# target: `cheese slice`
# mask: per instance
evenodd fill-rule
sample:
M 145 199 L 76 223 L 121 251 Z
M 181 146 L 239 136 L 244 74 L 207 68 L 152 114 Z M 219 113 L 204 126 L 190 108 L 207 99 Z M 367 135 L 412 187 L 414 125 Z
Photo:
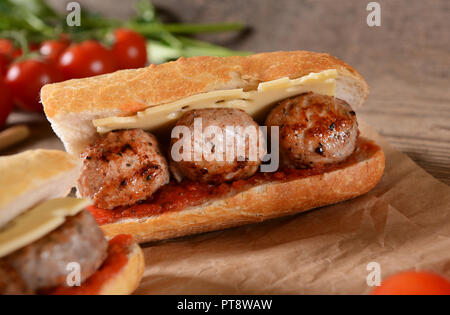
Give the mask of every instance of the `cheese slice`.
M 15 218 L 0 230 L 0 258 L 10 254 L 11 253 L 38 240 L 57 228 L 64 223 L 66 217 L 75 215 L 81 211 L 92 202 L 86 199 L 68 198 L 59 198 L 47 201 L 30 210 Z
M 99 133 L 104 133 L 114 130 L 140 128 L 147 130 L 154 131 L 175 123 L 181 117 L 183 113 L 194 109 L 211 108 L 231 108 L 242 109 L 252 116 L 255 117 L 267 110 L 269 106 L 276 102 L 286 98 L 307 92 L 313 92 L 325 95 L 334 96 L 336 83 L 337 72 L 334 68 L 317 73 L 311 73 L 305 76 L 295 79 L 290 79 L 286 77 L 275 80 L 264 82 L 259 84 L 256 90 L 246 91 L 242 89 L 220 90 L 194 95 L 171 103 L 150 107 L 132 116 L 120 117 L 110 117 L 93 120 L 93 124 Z

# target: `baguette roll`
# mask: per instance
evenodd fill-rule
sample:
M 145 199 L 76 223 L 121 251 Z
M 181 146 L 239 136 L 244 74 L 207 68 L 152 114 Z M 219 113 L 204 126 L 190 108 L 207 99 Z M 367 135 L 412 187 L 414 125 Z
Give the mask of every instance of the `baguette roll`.
M 73 294 L 69 289 L 75 289 L 74 293 L 91 294 L 131 294 L 139 285 L 144 269 L 144 256 L 139 246 L 131 235 L 121 235 L 109 242 L 90 213 L 86 211 L 86 207 L 93 203 L 89 200 L 65 197 L 70 191 L 79 175 L 80 169 L 80 160 L 66 152 L 54 150 L 40 150 L 24 151 L 15 155 L 0 157 L 0 183 L 3 187 L 0 191 L 0 272 L 0 294 L 50 294 L 62 287 L 64 294 Z M 66 287 L 66 277 L 69 273 L 68 265 L 73 262 L 79 263 L 82 282 L 80 287 Z
M 134 243 L 130 252 L 128 255 L 128 260 L 126 264 L 112 277 L 106 280 L 99 291 L 98 295 L 128 295 L 134 292 L 138 287 L 144 272 L 145 264 L 144 255 L 141 248 L 135 243 Z
M 147 109 L 160 108 L 181 100 L 208 92 L 237 89 L 245 91 L 256 91 L 261 83 L 287 78 L 291 80 L 302 78 L 312 73 L 320 73 L 331 69 L 336 75 L 333 96 L 345 101 L 354 108 L 359 107 L 368 96 L 368 86 L 362 77 L 351 66 L 328 54 L 302 51 L 255 54 L 247 57 L 205 57 L 181 58 L 177 61 L 135 70 L 126 70 L 96 77 L 68 81 L 44 86 L 41 92 L 41 97 L 48 120 L 68 151 L 77 154 L 84 151 L 100 135 L 92 121 L 108 117 L 132 116 Z M 117 214 L 119 210 L 91 209 L 106 235 L 132 234 L 138 242 L 154 241 L 231 227 L 297 213 L 356 197 L 367 192 L 375 186 L 381 178 L 384 170 L 384 154 L 380 147 L 366 139 L 362 138 L 351 156 L 344 161 L 305 175 L 292 176 L 287 179 L 272 177 L 267 181 L 255 182 L 237 190 L 232 188 L 228 193 L 217 198 L 212 198 L 195 205 L 186 205 L 174 211 L 162 211 L 141 216 L 131 215 L 104 221 L 100 218 L 102 211 Z M 269 110 L 273 102 L 266 105 Z

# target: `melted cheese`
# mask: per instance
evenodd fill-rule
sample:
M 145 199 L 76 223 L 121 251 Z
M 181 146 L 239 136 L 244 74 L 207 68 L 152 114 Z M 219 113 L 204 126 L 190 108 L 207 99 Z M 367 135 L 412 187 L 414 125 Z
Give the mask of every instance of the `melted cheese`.
M 0 230 L 0 258 L 10 254 L 11 253 L 38 240 L 57 228 L 64 223 L 67 216 L 72 216 L 77 214 L 87 206 L 91 204 L 90 200 L 73 198 L 60 198 L 47 201 L 17 217 Z
M 114 130 L 140 128 L 147 130 L 153 131 L 175 123 L 181 117 L 183 113 L 194 109 L 211 108 L 231 108 L 242 109 L 252 116 L 255 117 L 267 110 L 269 106 L 276 102 L 286 98 L 307 92 L 313 92 L 324 95 L 335 96 L 335 81 L 337 74 L 337 70 L 331 69 L 316 73 L 311 73 L 305 76 L 292 80 L 286 77 L 271 81 L 264 82 L 259 84 L 256 90 L 248 91 L 247 92 L 242 89 L 220 90 L 195 95 L 170 103 L 151 107 L 133 116 L 121 117 L 110 117 L 94 120 L 93 123 L 99 133 L 104 133 Z

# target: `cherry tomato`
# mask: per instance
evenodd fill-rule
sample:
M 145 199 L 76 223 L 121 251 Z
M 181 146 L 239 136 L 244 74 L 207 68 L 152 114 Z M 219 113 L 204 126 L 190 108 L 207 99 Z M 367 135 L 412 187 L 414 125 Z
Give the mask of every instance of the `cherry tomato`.
M 5 75 L 7 67 L 10 62 L 10 60 L 9 56 L 4 54 L 0 53 L 0 75 Z
M 28 46 L 29 53 L 30 52 L 34 52 L 39 50 L 40 45 L 36 43 L 30 43 Z M 18 47 L 13 53 L 12 56 L 14 59 L 22 56 L 23 54 L 22 48 Z
M 61 42 L 66 43 L 68 45 L 70 45 L 71 41 L 69 34 L 65 33 L 60 33 L 59 36 L 58 40 Z
M 13 106 L 9 90 L 1 75 L 0 76 L 0 128 L 2 128 L 6 122 L 7 118 L 12 110 Z
M 21 55 L 21 51 L 15 47 L 12 41 L 8 39 L 0 39 L 0 53 L 3 54 L 13 57 L 15 57 L 20 53 Z
M 54 63 L 55 64 L 57 64 L 60 57 L 65 50 L 69 45 L 69 42 L 65 41 L 53 40 L 47 40 L 42 43 L 39 50 L 41 55 L 46 59 Z
M 138 33 L 128 29 L 118 29 L 114 32 L 115 38 L 115 42 L 112 48 L 113 52 L 117 59 L 119 68 L 122 69 L 138 68 L 146 66 L 147 61 L 147 57 L 146 42 L 145 38 Z
M 12 41 L 8 39 L 0 39 L 0 54 L 5 54 L 13 58 L 17 58 L 23 55 L 22 49 L 19 47 L 15 47 Z M 35 51 L 39 49 L 39 44 L 37 43 L 31 43 L 28 45 L 29 51 Z
M 83 42 L 80 44 L 73 45 L 67 48 L 61 56 L 58 63 L 60 69 L 66 79 L 79 78 L 88 77 L 112 72 L 117 70 L 117 62 L 112 52 L 98 42 L 91 40 Z
M 23 109 L 33 111 L 41 111 L 43 106 L 39 103 L 40 97 L 40 90 L 43 85 L 60 81 L 63 79 L 62 75 L 56 67 L 56 66 L 46 61 L 34 59 L 30 59 L 22 61 L 16 62 L 10 65 L 7 71 L 5 80 L 11 92 L 13 100 L 17 105 Z
M 40 49 L 40 44 L 38 43 L 30 43 L 28 46 L 30 52 L 37 51 Z
M 450 295 L 450 282 L 441 276 L 427 272 L 419 272 L 409 271 L 407 272 L 403 272 L 390 277 L 382 282 L 381 286 L 376 288 L 372 293 L 374 295 Z

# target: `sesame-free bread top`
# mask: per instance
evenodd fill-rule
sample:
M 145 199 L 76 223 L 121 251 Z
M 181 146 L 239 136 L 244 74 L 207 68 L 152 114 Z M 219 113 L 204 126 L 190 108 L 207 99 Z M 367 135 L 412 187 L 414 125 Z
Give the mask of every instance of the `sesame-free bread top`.
M 338 74 L 336 81 L 336 97 L 343 99 L 354 107 L 358 107 L 368 95 L 368 86 L 361 76 L 350 66 L 344 62 L 328 54 L 303 51 L 281 52 L 262 53 L 249 56 L 215 57 L 204 56 L 200 57 L 181 58 L 176 61 L 139 69 L 117 71 L 113 73 L 89 78 L 71 80 L 44 86 L 41 91 L 41 99 L 46 114 L 55 132 L 61 139 L 69 152 L 78 154 L 95 138 L 96 132 L 91 120 L 105 117 L 130 115 L 152 106 L 162 105 L 194 95 L 211 91 L 241 88 L 248 90 L 254 89 L 260 83 L 286 77 L 293 79 L 301 77 L 313 72 L 319 72 L 330 69 L 336 69 Z
M 176 61 L 137 69 L 119 71 L 109 74 L 87 78 L 71 80 L 44 86 L 41 92 L 41 98 L 48 118 L 64 112 L 81 112 L 97 110 L 119 109 L 122 114 L 130 114 L 144 109 L 151 106 L 167 103 L 193 95 L 214 90 L 241 88 L 247 89 L 253 87 L 258 83 L 273 80 L 284 77 L 297 78 L 313 72 L 318 72 L 329 69 L 336 69 L 341 76 L 351 77 L 355 80 L 359 81 L 361 90 L 365 91 L 367 87 L 363 79 L 353 68 L 342 61 L 328 54 L 303 51 L 282 52 L 262 53 L 249 56 L 215 57 L 206 56 L 187 58 L 181 58 Z
M 42 201 L 49 199 L 66 196 L 75 185 L 80 170 L 81 164 L 78 158 L 62 151 L 38 149 L 26 151 L 18 154 L 0 157 L 0 196 L 0 228 L 5 224 L 26 210 Z

